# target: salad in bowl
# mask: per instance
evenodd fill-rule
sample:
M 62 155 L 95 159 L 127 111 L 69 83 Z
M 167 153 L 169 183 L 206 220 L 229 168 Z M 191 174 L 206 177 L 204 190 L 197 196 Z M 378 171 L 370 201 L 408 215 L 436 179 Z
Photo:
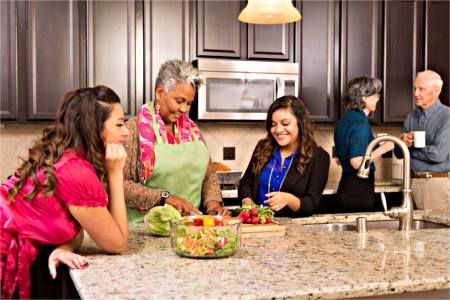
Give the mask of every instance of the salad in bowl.
M 241 219 L 228 217 L 216 216 L 188 216 L 170 221 L 171 227 L 171 245 L 175 252 L 180 256 L 196 258 L 218 258 L 231 256 L 239 250 L 241 238 Z

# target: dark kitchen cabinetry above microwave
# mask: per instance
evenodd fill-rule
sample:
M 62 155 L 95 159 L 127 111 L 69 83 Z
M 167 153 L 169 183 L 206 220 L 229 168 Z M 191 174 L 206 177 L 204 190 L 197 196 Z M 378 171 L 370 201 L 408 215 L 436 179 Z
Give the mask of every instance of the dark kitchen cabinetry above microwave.
M 220 58 L 228 58 L 248 60 L 270 60 L 293 61 L 294 30 L 295 24 L 275 25 L 257 25 L 242 23 L 238 20 L 239 13 L 246 5 L 247 1 L 216 1 L 200 0 L 195 2 L 191 2 L 194 33 L 192 43 L 193 56 L 201 57 Z
M 105 84 L 114 89 L 120 96 L 127 116 L 133 116 L 142 103 L 153 98 L 153 84 L 161 63 L 170 58 L 189 60 L 205 57 L 225 59 L 287 61 L 299 63 L 299 95 L 306 103 L 316 122 L 333 123 L 344 113 L 343 94 L 346 82 L 356 76 L 369 75 L 381 78 L 384 84 L 382 99 L 372 120 L 376 122 L 400 124 L 414 107 L 413 82 L 416 72 L 429 68 L 440 73 L 444 81 L 441 101 L 448 106 L 450 89 L 449 74 L 449 1 L 394 1 L 293 1 L 303 16 L 300 22 L 287 25 L 251 25 L 239 22 L 237 18 L 246 1 L 71 1 L 62 1 L 0 1 L 0 105 L 2 122 L 31 122 L 52 120 L 61 97 L 68 90 L 87 85 Z

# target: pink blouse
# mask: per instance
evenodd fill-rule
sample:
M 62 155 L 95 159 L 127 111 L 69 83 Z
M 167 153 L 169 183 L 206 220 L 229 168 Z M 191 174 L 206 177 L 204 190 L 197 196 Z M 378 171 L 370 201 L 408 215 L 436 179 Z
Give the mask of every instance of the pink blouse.
M 155 164 L 154 145 L 156 140 L 152 123 L 152 117 L 148 105 L 154 105 L 151 102 L 147 105 L 143 105 L 137 114 L 137 123 L 139 131 L 140 149 L 140 159 L 143 165 L 143 174 L 140 173 L 141 181 L 148 179 L 151 175 Z M 161 116 L 157 113 L 155 113 L 158 129 L 161 135 L 163 144 L 180 144 L 194 140 L 193 134 L 196 135 L 199 141 L 203 141 L 199 129 L 193 121 L 184 114 L 181 115 L 175 126 L 175 137 L 166 129 L 165 124 Z
M 63 155 L 54 166 L 57 185 L 54 194 L 47 198 L 39 193 L 31 200 L 25 200 L 24 196 L 35 186 L 29 177 L 23 187 L 16 196 L 14 202 L 8 203 L 7 191 L 20 179 L 14 175 L 0 185 L 1 258 L 0 263 L 1 299 L 6 299 L 10 298 L 15 289 L 19 287 L 20 298 L 29 298 L 30 286 L 29 269 L 35 259 L 40 246 L 44 244 L 60 245 L 72 240 L 82 228 L 69 212 L 69 206 L 107 206 L 107 196 L 101 182 L 97 176 L 95 170 L 89 162 L 85 160 L 84 156 L 68 148 Z M 42 182 L 44 178 L 42 169 L 38 174 L 38 180 Z

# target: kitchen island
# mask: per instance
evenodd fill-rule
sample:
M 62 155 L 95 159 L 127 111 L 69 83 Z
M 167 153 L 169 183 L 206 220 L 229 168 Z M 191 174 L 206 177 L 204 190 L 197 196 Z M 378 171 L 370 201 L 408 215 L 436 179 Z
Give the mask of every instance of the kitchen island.
M 88 256 L 89 268 L 82 270 L 70 270 L 71 275 L 81 299 L 258 299 L 279 298 L 320 299 L 345 298 L 442 289 L 450 288 L 450 229 L 435 229 L 413 230 L 408 233 L 390 230 L 375 230 L 362 234 L 354 232 L 331 232 L 309 229 L 301 224 L 352 221 L 361 214 L 317 215 L 312 217 L 292 220 L 286 219 L 281 220 L 286 226 L 286 236 L 261 235 L 257 237 L 248 236 L 242 239 L 241 248 L 233 257 L 218 259 L 193 259 L 178 257 L 171 248 L 169 238 L 153 237 L 147 234 L 143 224 L 130 225 L 128 251 L 122 255 L 106 255 L 88 238 L 83 244 L 81 253 Z M 448 211 L 415 211 L 414 218 L 450 224 L 450 215 Z M 380 213 L 366 213 L 368 220 L 378 220 L 389 219 Z

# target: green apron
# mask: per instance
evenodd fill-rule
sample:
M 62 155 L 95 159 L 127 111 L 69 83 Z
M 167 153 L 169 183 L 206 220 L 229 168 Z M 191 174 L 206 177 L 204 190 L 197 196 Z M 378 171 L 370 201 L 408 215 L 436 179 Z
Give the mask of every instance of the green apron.
M 190 129 L 195 141 L 178 144 L 164 144 L 159 129 L 155 116 L 153 103 L 148 104 L 152 118 L 152 125 L 156 139 L 154 147 L 155 163 L 151 176 L 141 183 L 151 188 L 157 188 L 183 198 L 193 205 L 197 210 L 200 206 L 201 202 L 201 194 L 204 177 L 205 176 L 209 160 L 209 152 L 204 142 L 198 140 L 197 135 Z M 128 223 L 139 223 L 143 222 L 145 213 L 141 213 L 134 209 L 127 208 Z

